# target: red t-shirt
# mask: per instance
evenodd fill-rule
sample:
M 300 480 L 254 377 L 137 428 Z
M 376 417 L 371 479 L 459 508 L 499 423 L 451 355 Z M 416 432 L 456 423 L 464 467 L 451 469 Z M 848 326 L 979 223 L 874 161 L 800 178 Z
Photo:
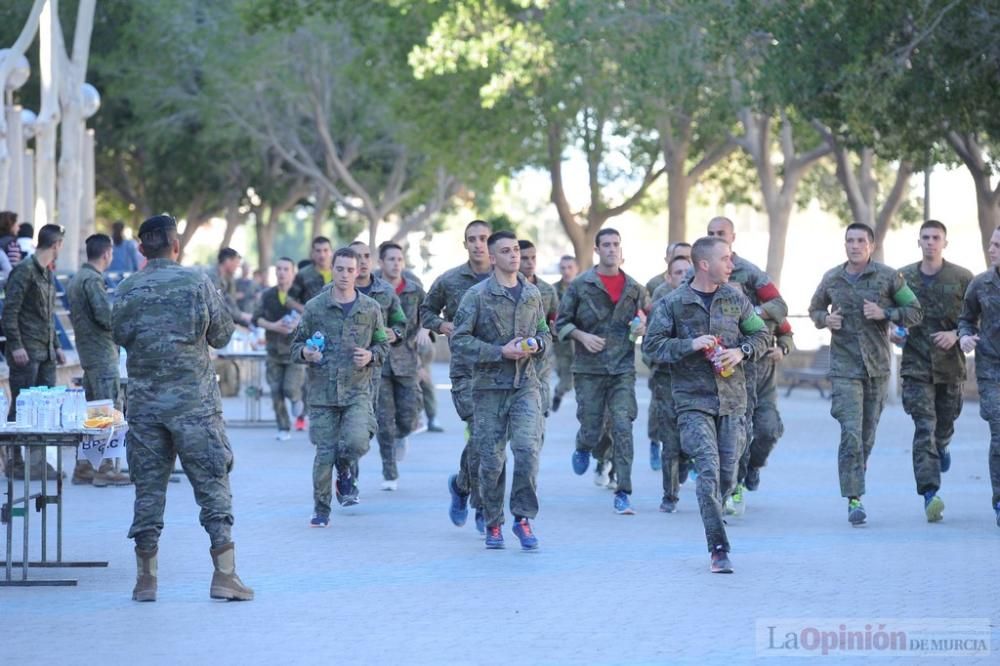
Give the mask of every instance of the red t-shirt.
M 407 283 L 406 282 L 405 278 L 401 278 L 400 280 L 400 284 L 399 285 L 395 287 L 395 293 L 398 295 L 402 293 L 405 288 Z
M 624 273 L 619 272 L 616 276 L 608 276 L 598 273 L 598 275 L 608 292 L 613 303 L 617 304 L 621 297 L 626 283 L 626 279 Z

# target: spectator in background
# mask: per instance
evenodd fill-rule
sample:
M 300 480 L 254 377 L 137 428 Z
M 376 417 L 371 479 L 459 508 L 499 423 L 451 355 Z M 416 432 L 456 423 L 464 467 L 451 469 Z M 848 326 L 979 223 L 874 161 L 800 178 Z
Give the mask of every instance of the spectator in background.
M 108 269 L 109 272 L 130 273 L 138 271 L 142 265 L 143 261 L 135 241 L 125 238 L 125 225 L 123 221 L 119 220 L 113 223 L 112 228 L 113 252 L 112 261 Z
M 35 250 L 35 246 L 33 241 L 34 233 L 34 226 L 27 222 L 22 222 L 18 228 L 17 237 L 17 241 L 22 257 L 27 257 L 33 254 Z
M 11 268 L 19 263 L 22 258 L 22 254 L 15 235 L 17 228 L 17 213 L 10 211 L 0 211 L 0 254 L 4 254 L 7 261 L 6 263 L 0 262 L 0 265 L 5 266 L 5 276 L 10 273 Z

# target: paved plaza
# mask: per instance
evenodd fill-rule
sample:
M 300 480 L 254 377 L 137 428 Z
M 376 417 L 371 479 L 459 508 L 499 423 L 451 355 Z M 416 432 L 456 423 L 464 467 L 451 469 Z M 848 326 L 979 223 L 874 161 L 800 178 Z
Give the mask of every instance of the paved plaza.
M 361 504 L 332 512 L 331 529 L 310 529 L 312 448 L 304 432 L 277 443 L 272 429 L 229 429 L 236 460 L 233 479 L 238 573 L 257 593 L 253 603 L 212 602 L 207 595 L 213 566 L 188 481 L 170 485 L 165 530 L 160 543 L 158 602 L 138 605 L 129 599 L 136 574 L 131 542 L 125 538 L 131 518 L 133 489 L 66 486 L 65 556 L 69 559 L 110 560 L 108 569 L 31 570 L 34 577 L 78 577 L 77 588 L 0 588 L 0 611 L 6 625 L 0 651 L 1 664 L 89 664 L 121 659 L 138 664 L 607 664 L 742 663 L 767 653 L 755 638 L 758 622 L 771 618 L 896 619 L 976 618 L 989 620 L 992 657 L 958 660 L 962 663 L 996 663 L 1000 656 L 1000 536 L 991 507 L 986 455 L 988 432 L 975 403 L 966 405 L 952 446 L 953 468 L 943 478 L 944 522 L 928 525 L 911 475 L 911 422 L 898 403 L 887 406 L 868 472 L 868 526 L 851 528 L 838 489 L 836 455 L 838 431 L 826 401 L 807 388 L 780 402 L 787 430 L 742 518 L 728 520 L 735 575 L 712 575 L 692 482 L 683 485 L 678 514 L 660 514 L 660 474 L 649 469 L 645 421 L 649 395 L 641 378 L 633 498 L 635 517 L 612 513 L 612 493 L 571 472 L 570 459 L 577 424 L 571 396 L 549 421 L 539 474 L 540 515 L 535 523 L 541 551 L 523 553 L 505 524 L 506 551 L 486 551 L 471 518 L 463 529 L 448 521 L 446 478 L 456 470 L 463 434 L 445 388 L 438 390 L 443 434 L 412 435 L 397 492 L 382 492 L 377 443 L 361 462 Z M 225 399 L 227 416 L 242 416 L 243 399 Z M 446 382 L 447 366 L 436 365 L 435 380 Z

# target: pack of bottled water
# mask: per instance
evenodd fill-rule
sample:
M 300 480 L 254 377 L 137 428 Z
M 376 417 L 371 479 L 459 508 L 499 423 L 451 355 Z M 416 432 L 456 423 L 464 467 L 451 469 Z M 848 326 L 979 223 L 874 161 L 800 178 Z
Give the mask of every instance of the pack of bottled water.
M 83 389 L 59 386 L 55 387 L 33 387 L 20 391 L 15 403 L 16 413 L 14 427 L 42 431 L 70 430 L 80 428 L 86 417 L 86 401 Z M 2 408 L 6 399 L 0 402 Z

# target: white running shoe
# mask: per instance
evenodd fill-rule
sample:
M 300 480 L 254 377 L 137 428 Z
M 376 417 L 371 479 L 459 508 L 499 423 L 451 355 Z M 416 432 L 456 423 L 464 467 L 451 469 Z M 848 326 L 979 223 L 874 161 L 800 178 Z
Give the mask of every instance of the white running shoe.
M 398 488 L 398 480 L 384 480 L 381 484 L 381 490 L 386 491 L 396 491 Z
M 594 484 L 599 487 L 607 487 L 610 480 L 609 474 L 610 474 L 611 465 L 610 461 L 600 461 L 594 473 Z
M 276 436 L 276 440 L 281 441 L 287 441 L 291 439 L 291 435 L 289 431 L 279 431 Z

